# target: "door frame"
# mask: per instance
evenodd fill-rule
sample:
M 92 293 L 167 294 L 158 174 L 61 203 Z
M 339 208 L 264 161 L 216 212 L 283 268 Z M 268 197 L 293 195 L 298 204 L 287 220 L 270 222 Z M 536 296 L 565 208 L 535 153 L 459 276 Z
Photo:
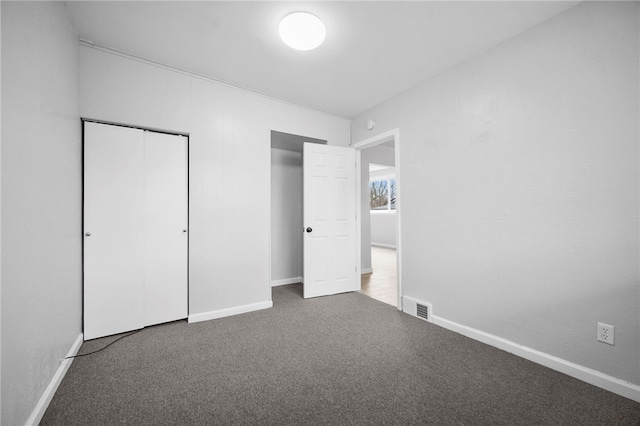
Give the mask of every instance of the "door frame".
M 401 193 L 402 187 L 401 183 L 400 152 L 400 138 L 399 129 L 396 128 L 351 144 L 351 148 L 356 149 L 356 207 L 357 211 L 356 224 L 356 261 L 357 275 L 361 278 L 362 244 L 361 214 L 362 210 L 361 195 L 362 195 L 361 168 L 361 150 L 376 146 L 390 141 L 394 141 L 396 192 L 397 196 L 396 203 L 396 249 L 397 303 L 397 309 L 402 312 L 402 303 L 401 246 L 401 210 L 402 198 Z M 360 290 L 360 281 L 358 281 L 358 290 Z

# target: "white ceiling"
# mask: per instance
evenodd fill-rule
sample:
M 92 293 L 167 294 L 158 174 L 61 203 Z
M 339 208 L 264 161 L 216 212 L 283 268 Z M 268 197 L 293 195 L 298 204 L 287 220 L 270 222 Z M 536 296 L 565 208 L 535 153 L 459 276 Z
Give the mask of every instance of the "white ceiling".
M 80 37 L 96 44 L 241 87 L 346 117 L 352 117 L 454 65 L 481 53 L 578 3 L 554 1 L 412 1 L 408 2 L 392 1 L 255 2 L 181 1 L 70 1 L 66 4 Z M 278 21 L 288 13 L 301 10 L 309 11 L 324 20 L 328 34 L 323 45 L 312 51 L 296 51 L 287 47 L 278 37 Z

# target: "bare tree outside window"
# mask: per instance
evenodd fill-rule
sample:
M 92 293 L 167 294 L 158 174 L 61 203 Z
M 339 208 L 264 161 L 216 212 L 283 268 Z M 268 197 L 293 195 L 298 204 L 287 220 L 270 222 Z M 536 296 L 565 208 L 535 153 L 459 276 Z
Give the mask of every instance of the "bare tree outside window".
M 386 179 L 382 180 L 370 181 L 370 210 L 388 210 L 389 200 L 389 181 Z M 395 197 L 395 194 L 392 195 Z
M 386 213 L 395 212 L 396 208 L 397 189 L 397 185 L 394 167 L 392 166 L 369 163 L 369 179 L 370 201 L 370 211 L 375 212 Z

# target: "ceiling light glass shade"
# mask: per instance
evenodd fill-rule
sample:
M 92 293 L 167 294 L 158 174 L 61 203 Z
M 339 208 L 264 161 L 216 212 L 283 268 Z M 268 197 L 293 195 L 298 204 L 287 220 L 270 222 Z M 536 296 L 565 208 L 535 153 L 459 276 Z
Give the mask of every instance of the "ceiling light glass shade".
M 283 41 L 290 47 L 299 50 L 310 50 L 316 48 L 324 41 L 326 34 L 326 30 L 322 21 L 312 14 L 305 12 L 294 12 L 284 17 L 281 22 L 279 28 L 279 34 Z

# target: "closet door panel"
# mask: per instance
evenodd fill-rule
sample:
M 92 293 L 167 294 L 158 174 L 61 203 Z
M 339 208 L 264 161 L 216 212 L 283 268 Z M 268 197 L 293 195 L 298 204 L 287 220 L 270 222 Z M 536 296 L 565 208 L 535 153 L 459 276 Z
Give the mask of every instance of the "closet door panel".
M 146 131 L 144 149 L 144 233 L 145 237 L 144 262 L 145 277 L 144 282 L 144 324 L 151 325 L 186 318 L 188 301 L 187 276 L 187 245 L 188 241 L 187 222 L 187 137 Z
M 143 328 L 143 206 L 143 187 L 144 177 L 141 165 L 143 161 L 143 132 L 136 129 L 86 122 L 85 126 L 84 183 L 84 338 L 90 339 L 136 329 Z

